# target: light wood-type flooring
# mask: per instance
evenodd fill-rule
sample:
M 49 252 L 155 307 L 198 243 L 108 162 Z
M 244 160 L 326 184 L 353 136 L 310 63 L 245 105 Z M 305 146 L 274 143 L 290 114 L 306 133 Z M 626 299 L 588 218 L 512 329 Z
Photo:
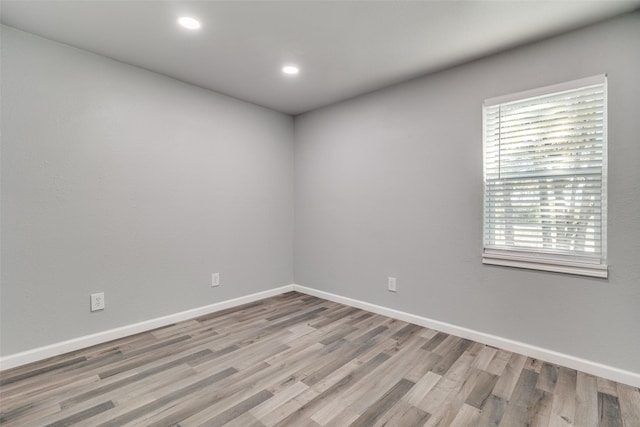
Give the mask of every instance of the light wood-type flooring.
M 450 335 L 292 291 L 285 294 L 6 371 L 0 374 L 1 424 L 15 426 L 65 425 L 108 426 L 134 425 L 149 426 L 408 426 L 611 426 L 640 427 L 640 389 Z

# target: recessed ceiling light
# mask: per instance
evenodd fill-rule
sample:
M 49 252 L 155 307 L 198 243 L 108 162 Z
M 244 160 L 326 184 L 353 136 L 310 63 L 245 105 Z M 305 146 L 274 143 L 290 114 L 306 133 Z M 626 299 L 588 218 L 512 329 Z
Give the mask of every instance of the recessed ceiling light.
M 293 66 L 289 65 L 291 66 L 285 66 L 282 68 L 282 72 L 286 74 L 293 75 L 298 74 L 299 72 L 299 68 L 295 66 Z
M 195 30 L 200 29 L 201 25 L 199 21 L 191 17 L 187 17 L 186 16 L 178 18 L 178 23 L 183 27 L 191 30 Z

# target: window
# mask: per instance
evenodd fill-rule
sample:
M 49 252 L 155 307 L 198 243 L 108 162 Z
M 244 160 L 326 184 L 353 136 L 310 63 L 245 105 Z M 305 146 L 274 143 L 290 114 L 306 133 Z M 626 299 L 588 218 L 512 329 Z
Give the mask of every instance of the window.
M 601 277 L 607 277 L 606 253 L 607 173 L 607 84 L 605 74 L 521 93 L 485 100 L 483 108 L 484 202 L 484 226 L 483 263 Z

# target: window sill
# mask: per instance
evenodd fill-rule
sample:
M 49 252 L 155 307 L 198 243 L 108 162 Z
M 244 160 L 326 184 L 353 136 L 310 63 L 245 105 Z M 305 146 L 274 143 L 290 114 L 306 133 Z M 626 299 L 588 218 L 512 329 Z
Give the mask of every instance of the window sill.
M 538 270 L 553 272 L 602 278 L 608 278 L 608 269 L 607 265 L 574 261 L 559 260 L 529 256 L 525 256 L 516 254 L 492 253 L 484 252 L 482 260 L 483 264 Z

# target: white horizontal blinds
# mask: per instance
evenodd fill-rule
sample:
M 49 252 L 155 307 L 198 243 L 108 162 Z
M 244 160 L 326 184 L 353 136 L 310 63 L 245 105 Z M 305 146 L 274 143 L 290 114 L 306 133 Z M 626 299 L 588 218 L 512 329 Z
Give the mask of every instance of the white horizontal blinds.
M 606 97 L 604 75 L 599 83 L 491 105 L 484 106 L 484 167 L 485 177 L 484 214 L 484 248 L 575 256 L 593 258 L 599 262 L 604 258 L 603 233 L 604 226 L 603 195 L 603 167 L 605 163 Z

